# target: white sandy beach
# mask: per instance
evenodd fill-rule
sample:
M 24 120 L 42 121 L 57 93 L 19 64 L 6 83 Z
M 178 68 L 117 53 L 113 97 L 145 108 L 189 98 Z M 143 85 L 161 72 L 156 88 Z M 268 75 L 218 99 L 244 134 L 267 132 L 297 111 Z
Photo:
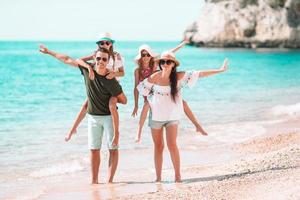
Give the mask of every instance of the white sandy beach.
M 98 185 L 89 185 L 89 171 L 83 173 L 66 177 L 68 180 L 63 181 L 63 177 L 58 181 L 56 185 L 46 191 L 36 199 L 133 199 L 271 199 L 300 199 L 300 181 L 300 143 L 299 120 L 290 120 L 273 125 L 265 126 L 267 131 L 264 135 L 252 138 L 244 142 L 229 144 L 203 145 L 203 148 L 194 149 L 181 143 L 182 183 L 176 184 L 173 181 L 173 171 L 169 156 L 166 149 L 162 183 L 154 183 L 155 174 L 153 166 L 152 151 L 148 149 L 131 151 L 121 151 L 119 168 L 115 178 L 115 184 L 108 185 L 103 183 Z M 106 171 L 102 169 L 101 174 L 102 183 L 105 179 Z

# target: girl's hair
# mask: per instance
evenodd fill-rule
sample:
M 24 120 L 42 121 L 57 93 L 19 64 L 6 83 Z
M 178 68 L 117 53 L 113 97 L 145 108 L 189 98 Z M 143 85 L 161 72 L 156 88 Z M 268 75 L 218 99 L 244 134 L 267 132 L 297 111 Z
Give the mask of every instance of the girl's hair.
M 174 67 L 173 67 L 169 77 L 171 90 L 171 97 L 174 102 L 176 102 L 176 97 L 178 92 L 177 83 L 177 66 L 175 63 Z M 159 64 L 159 69 L 162 70 L 162 68 Z
M 169 77 L 171 89 L 171 96 L 173 101 L 176 102 L 176 99 L 175 99 L 177 95 L 178 91 L 177 84 L 177 69 L 176 64 L 172 69 L 172 70 Z
M 108 51 L 109 51 L 109 55 L 112 57 L 114 62 L 115 62 L 115 55 L 116 51 L 115 53 L 113 49 L 113 44 L 112 44 Z
M 141 77 L 142 73 L 142 59 L 141 57 L 138 61 L 138 65 L 139 77 Z M 152 72 L 153 72 L 153 71 L 155 64 L 154 57 L 151 57 L 149 64 L 149 66 Z M 142 54 L 142 51 L 141 52 Z

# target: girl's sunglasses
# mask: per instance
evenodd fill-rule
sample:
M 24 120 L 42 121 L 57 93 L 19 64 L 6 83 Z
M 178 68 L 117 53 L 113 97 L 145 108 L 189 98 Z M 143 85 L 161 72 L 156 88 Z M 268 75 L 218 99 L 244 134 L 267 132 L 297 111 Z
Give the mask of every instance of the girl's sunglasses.
M 175 61 L 169 60 L 160 60 L 159 63 L 159 65 L 165 65 L 163 64 L 169 65 Z
M 98 44 L 100 44 L 100 46 L 102 46 L 106 44 L 108 46 L 112 43 L 108 41 L 102 41 Z
M 98 62 L 102 60 L 103 62 L 107 62 L 108 59 L 104 57 L 96 57 L 96 59 Z

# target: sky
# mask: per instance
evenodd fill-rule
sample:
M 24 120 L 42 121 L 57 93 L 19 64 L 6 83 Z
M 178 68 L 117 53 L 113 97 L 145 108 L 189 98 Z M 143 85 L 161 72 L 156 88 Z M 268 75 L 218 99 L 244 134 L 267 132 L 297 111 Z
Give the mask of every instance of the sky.
M 111 32 L 114 39 L 123 40 L 139 41 L 144 40 L 167 41 L 173 41 L 182 39 L 186 27 L 193 23 L 199 16 L 205 0 L 112 0 L 108 1 L 100 0 L 0 0 L 0 41 L 7 40 L 40 40 L 75 41 L 79 40 L 84 41 L 96 40 L 104 32 Z

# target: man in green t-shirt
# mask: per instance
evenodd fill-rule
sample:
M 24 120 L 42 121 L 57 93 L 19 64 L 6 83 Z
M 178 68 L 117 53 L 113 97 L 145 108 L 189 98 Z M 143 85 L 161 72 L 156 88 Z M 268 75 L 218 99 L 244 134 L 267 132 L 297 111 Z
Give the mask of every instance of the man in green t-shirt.
M 95 62 L 94 70 L 88 63 L 84 66 L 79 65 L 76 61 L 68 56 L 52 51 L 41 45 L 40 50 L 42 53 L 50 55 L 59 60 L 69 65 L 79 68 L 84 78 L 88 100 L 88 105 L 87 109 L 88 117 L 88 144 L 91 151 L 92 184 L 98 184 L 98 175 L 100 164 L 100 151 L 104 132 L 106 133 L 107 143 L 110 152 L 109 163 L 109 171 L 108 182 L 112 182 L 118 163 L 118 147 L 112 145 L 114 135 L 112 119 L 109 107 L 109 99 L 114 96 L 118 99 L 118 103 L 126 104 L 127 100 L 118 81 L 115 79 L 107 79 L 106 76 L 108 73 L 106 66 L 109 60 L 109 53 L 106 49 L 100 48 L 96 53 L 94 58 Z M 95 70 L 95 77 L 90 78 L 90 71 Z

